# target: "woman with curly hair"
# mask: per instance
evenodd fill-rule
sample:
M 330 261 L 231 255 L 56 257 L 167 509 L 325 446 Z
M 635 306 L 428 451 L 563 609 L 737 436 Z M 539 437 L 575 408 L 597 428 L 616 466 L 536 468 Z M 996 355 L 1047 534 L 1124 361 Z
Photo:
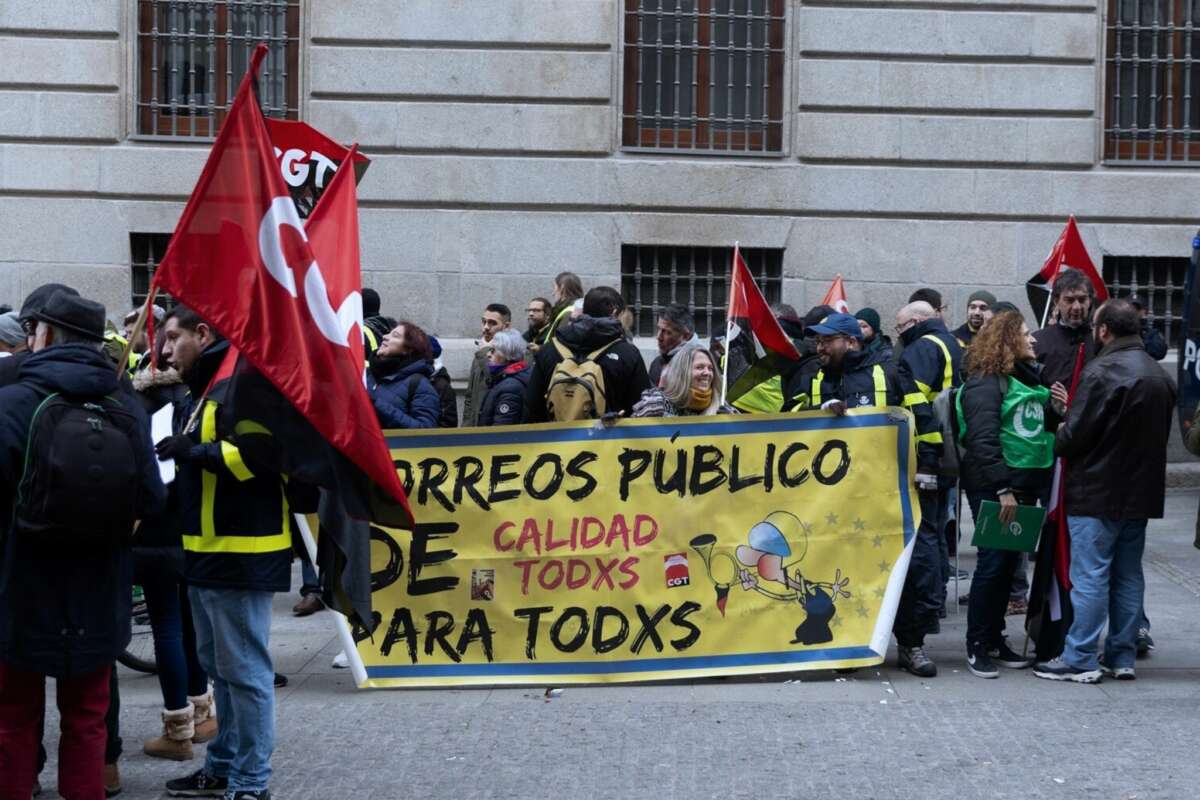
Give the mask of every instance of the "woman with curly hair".
M 1036 505 L 1052 483 L 1054 431 L 1065 409 L 1067 392 L 1059 382 L 1048 388 L 1041 381 L 1033 349 L 1034 341 L 1019 311 L 999 313 L 979 330 L 965 356 L 966 381 L 955 398 L 959 441 L 963 450 L 960 475 L 974 518 L 978 520 L 982 501 L 994 500 L 1000 503 L 1000 522 L 1007 524 L 1014 519 L 1018 505 Z M 968 669 L 978 677 L 997 678 L 999 666 L 1021 669 L 1033 663 L 1012 650 L 1003 637 L 1010 584 L 1020 561 L 1021 552 L 980 547 L 969 598 L 967 632 Z

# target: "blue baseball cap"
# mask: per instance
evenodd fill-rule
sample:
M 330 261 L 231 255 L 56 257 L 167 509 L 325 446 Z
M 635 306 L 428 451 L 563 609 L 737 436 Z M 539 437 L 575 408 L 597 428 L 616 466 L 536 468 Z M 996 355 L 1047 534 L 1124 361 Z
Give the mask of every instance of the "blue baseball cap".
M 806 334 L 812 334 L 824 336 L 834 336 L 838 335 L 849 336 L 859 340 L 862 340 L 862 333 L 856 317 L 846 313 L 835 313 L 829 315 L 819 324 L 809 326 L 806 330 Z

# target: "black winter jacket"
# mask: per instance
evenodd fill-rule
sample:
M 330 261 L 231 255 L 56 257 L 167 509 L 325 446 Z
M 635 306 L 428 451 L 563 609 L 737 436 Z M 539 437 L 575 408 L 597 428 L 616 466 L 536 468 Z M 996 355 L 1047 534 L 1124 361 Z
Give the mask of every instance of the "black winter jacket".
M 651 384 L 640 351 L 631 343 L 624 339 L 624 329 L 616 318 L 597 318 L 584 316 L 574 320 L 562 323 L 553 335 L 577 356 L 584 355 L 611 344 L 598 359 L 605 383 L 606 408 L 608 412 L 623 412 L 626 417 L 631 415 L 633 406 Z M 549 420 L 546 397 L 549 381 L 556 366 L 563 359 L 552 341 L 541 348 L 537 353 L 527 389 L 527 402 L 528 422 L 539 422 Z
M 1166 448 L 1173 417 L 1176 392 L 1164 371 L 1146 354 L 1140 336 L 1135 335 L 1110 341 L 1085 368 L 1065 420 L 1056 433 L 1055 454 L 1065 459 L 1065 507 L 1068 514 L 1113 519 L 1162 518 L 1166 475 Z
M 909 328 L 901 335 L 902 351 L 899 356 L 898 369 L 906 406 L 913 413 L 917 432 L 918 469 L 924 472 L 938 472 L 943 448 L 943 434 L 932 407 L 932 400 L 942 391 L 961 384 L 962 348 L 940 318 L 930 318 Z M 935 342 L 925 337 L 934 337 L 945 345 L 945 350 Z M 946 351 L 950 356 L 949 366 L 946 360 Z
M 1084 345 L 1084 360 L 1085 364 L 1095 356 L 1096 348 L 1090 326 L 1086 324 L 1077 328 L 1072 328 L 1056 323 L 1034 332 L 1035 352 L 1038 363 L 1043 364 L 1042 379 L 1048 386 L 1058 381 L 1069 390 L 1080 345 Z
M 499 375 L 493 377 L 492 384 L 483 402 L 478 425 L 485 426 L 523 424 L 527 421 L 526 406 L 526 395 L 532 370 L 524 361 L 511 366 Z
M 82 344 L 55 345 L 30 356 L 21 363 L 19 383 L 0 389 L 0 604 L 0 662 L 29 671 L 60 677 L 89 673 L 111 663 L 130 641 L 131 560 L 129 543 L 97 544 L 77 548 L 49 547 L 10 532 L 15 490 L 22 476 L 28 432 L 36 408 L 49 393 L 59 392 L 81 396 L 113 396 L 141 422 L 139 487 L 142 517 L 159 511 L 166 496 L 149 436 L 149 427 L 140 404 L 121 389 L 112 362 L 100 352 Z
M 801 410 L 805 408 L 819 408 L 821 404 L 830 400 L 841 400 L 850 408 L 873 406 L 902 405 L 903 395 L 898 374 L 887 353 L 881 350 L 869 351 L 847 351 L 844 356 L 841 370 L 836 371 L 820 367 L 819 360 L 809 364 L 807 369 L 795 374 L 786 386 L 784 410 Z M 884 397 L 876 397 L 876 366 L 883 377 Z M 820 374 L 819 397 L 813 397 L 813 381 Z
M 994 375 L 980 375 L 969 377 L 960 390 L 966 429 L 961 435 L 960 479 L 964 490 L 994 496 L 1006 489 L 1037 495 L 1050 486 L 1054 468 L 1036 469 L 1011 468 L 1005 461 L 1000 438 L 1001 409 L 1007 390 L 1007 379 Z M 1029 387 L 1036 387 L 1042 383 L 1034 364 L 1018 361 L 1012 377 Z M 1046 430 L 1055 431 L 1060 420 L 1051 403 L 1047 401 L 1044 420 Z
M 434 371 L 431 363 L 424 360 L 412 360 L 407 363 L 389 364 L 388 360 L 380 361 L 373 359 L 367 378 L 367 387 L 378 419 L 383 428 L 410 429 L 437 427 L 442 408 L 441 399 L 430 380 Z

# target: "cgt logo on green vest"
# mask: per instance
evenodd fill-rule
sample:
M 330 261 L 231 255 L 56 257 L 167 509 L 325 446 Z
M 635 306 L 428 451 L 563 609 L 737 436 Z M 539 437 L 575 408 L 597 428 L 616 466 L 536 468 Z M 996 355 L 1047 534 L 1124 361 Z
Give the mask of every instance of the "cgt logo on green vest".
M 1018 436 L 1024 439 L 1033 439 L 1042 434 L 1044 427 L 1044 409 L 1041 403 L 1031 399 L 1023 402 L 1013 415 L 1013 427 Z

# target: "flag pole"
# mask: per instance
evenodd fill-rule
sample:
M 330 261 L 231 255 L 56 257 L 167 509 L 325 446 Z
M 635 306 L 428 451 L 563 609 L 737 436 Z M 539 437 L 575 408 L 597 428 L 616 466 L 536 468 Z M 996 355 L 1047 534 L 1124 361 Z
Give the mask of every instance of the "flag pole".
M 1053 289 L 1058 276 L 1061 271 L 1061 262 L 1049 284 L 1048 290 L 1049 294 L 1039 328 L 1045 328 L 1050 314 L 1051 307 L 1053 304 Z
M 152 284 L 147 295 L 145 303 L 140 311 L 126 343 L 116 369 L 118 375 L 128 367 L 129 357 L 132 350 L 134 341 L 146 327 L 147 319 L 158 288 Z
M 731 294 L 734 284 L 734 279 L 739 252 L 739 242 L 735 241 L 730 273 L 729 286 L 729 292 L 727 296 L 726 327 L 726 333 L 724 347 L 725 352 L 722 365 L 721 403 L 727 403 L 729 353 L 730 339 L 730 323 L 729 310 L 732 300 Z

